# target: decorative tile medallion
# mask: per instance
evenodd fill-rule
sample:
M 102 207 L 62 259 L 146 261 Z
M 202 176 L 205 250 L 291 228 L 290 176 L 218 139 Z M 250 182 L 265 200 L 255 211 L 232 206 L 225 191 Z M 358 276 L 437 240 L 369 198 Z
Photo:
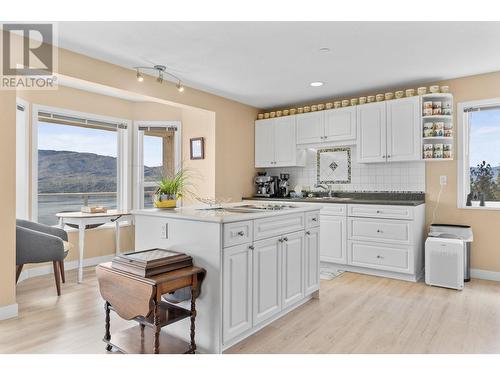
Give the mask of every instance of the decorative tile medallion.
M 334 147 L 336 148 L 319 149 L 317 152 L 317 184 L 346 184 L 351 183 L 351 147 Z

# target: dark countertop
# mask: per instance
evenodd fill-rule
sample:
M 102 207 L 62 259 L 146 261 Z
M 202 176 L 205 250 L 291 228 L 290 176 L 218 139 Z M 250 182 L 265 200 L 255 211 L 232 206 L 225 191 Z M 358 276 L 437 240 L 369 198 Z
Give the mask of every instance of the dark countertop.
M 333 199 L 301 198 L 282 198 L 276 197 L 272 198 L 254 197 L 244 197 L 243 200 L 263 200 L 278 201 L 295 202 L 333 204 L 331 203 L 354 204 L 394 205 L 413 206 L 417 206 L 425 203 L 425 193 L 398 193 L 370 192 L 364 193 L 360 192 L 352 193 L 344 192 L 346 193 L 335 193 Z M 318 197 L 327 197 L 327 195 L 322 194 Z

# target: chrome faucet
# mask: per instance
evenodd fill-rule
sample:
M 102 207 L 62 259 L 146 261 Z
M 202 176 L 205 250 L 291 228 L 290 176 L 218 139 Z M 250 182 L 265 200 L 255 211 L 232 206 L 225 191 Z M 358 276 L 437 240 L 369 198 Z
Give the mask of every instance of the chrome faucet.
M 329 184 L 317 184 L 315 187 L 323 189 L 327 191 L 328 191 L 328 197 L 330 198 L 334 197 L 332 196 L 333 190 L 333 185 Z

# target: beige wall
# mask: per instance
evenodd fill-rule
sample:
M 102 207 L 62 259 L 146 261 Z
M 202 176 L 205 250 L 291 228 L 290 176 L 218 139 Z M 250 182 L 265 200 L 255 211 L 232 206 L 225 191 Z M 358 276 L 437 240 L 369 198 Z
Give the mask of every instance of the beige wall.
M 14 91 L 0 91 L 0 106 L 2 134 L 0 138 L 0 181 L 2 181 L 0 188 L 0 205 L 1 209 L 0 222 L 0 236 L 1 240 L 0 249 L 0 307 L 10 305 L 16 303 L 15 294 L 15 217 L 16 213 L 15 208 L 15 167 L 16 163 L 15 146 L 16 96 Z
M 440 186 L 439 175 L 448 175 L 448 183 L 443 191 L 435 222 L 466 224 L 472 225 L 474 239 L 471 264 L 472 268 L 500 272 L 500 211 L 457 209 L 457 160 L 442 162 L 428 162 L 426 169 L 426 194 L 427 208 L 426 212 L 427 224 L 432 221 L 432 211 L 435 206 Z M 440 82 L 438 84 L 447 84 L 454 96 L 454 125 L 458 125 L 456 115 L 457 103 L 474 100 L 500 97 L 500 72 L 473 76 Z M 456 138 L 453 150 L 457 150 Z

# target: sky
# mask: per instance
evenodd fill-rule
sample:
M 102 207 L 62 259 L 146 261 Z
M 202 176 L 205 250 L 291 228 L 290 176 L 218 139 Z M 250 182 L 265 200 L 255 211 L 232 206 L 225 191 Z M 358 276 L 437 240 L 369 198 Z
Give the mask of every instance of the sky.
M 38 125 L 38 148 L 45 150 L 68 151 L 95 153 L 99 155 L 117 157 L 117 136 L 116 132 L 103 130 L 91 129 L 74 126 L 52 124 L 40 122 Z M 144 136 L 144 164 L 150 167 L 162 165 L 162 141 L 160 137 Z
M 475 112 L 471 112 L 470 123 L 470 145 L 469 149 L 470 159 L 470 166 L 475 166 L 483 161 L 483 160 L 495 167 L 500 165 L 500 110 L 498 109 Z

